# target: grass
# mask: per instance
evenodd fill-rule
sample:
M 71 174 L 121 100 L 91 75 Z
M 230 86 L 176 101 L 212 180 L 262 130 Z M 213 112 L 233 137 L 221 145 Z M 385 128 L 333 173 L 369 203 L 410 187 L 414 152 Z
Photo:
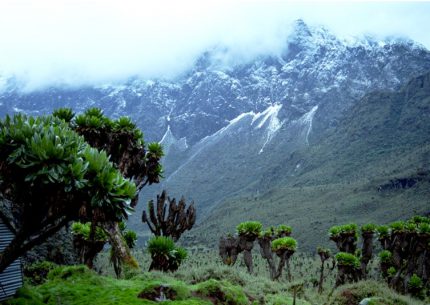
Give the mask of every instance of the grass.
M 215 252 L 197 252 L 189 249 L 190 255 L 176 273 L 146 272 L 150 262 L 149 254 L 135 249 L 134 253 L 143 270 L 126 270 L 122 279 L 115 279 L 113 268 L 109 262 L 109 252 L 101 253 L 96 261 L 97 273 L 89 270 L 84 266 L 58 267 L 50 272 L 47 281 L 40 285 L 33 285 L 27 282 L 24 288 L 20 289 L 17 298 L 2 303 L 2 305 L 52 305 L 56 304 L 69 305 L 114 305 L 156 304 L 158 303 L 136 297 L 142 293 L 152 293 L 161 285 L 174 292 L 174 300 L 166 301 L 160 304 L 185 305 L 211 305 L 217 299 L 220 304 L 240 305 L 244 304 L 255 305 L 263 304 L 270 305 L 293 305 L 293 289 L 297 292 L 297 305 L 341 305 L 356 304 L 365 298 L 372 298 L 372 304 L 387 305 L 423 305 L 427 303 L 406 296 L 402 296 L 388 288 L 378 275 L 378 261 L 371 261 L 369 265 L 372 280 L 341 286 L 333 290 L 336 272 L 329 269 L 331 262 L 327 260 L 326 276 L 323 293 L 319 295 L 314 284 L 319 274 L 320 261 L 318 257 L 312 257 L 297 252 L 291 259 L 292 282 L 288 282 L 285 276 L 277 281 L 270 280 L 266 262 L 254 252 L 255 273 L 251 275 L 246 272 L 246 267 L 240 258 L 234 266 L 225 266 Z M 352 301 L 358 300 L 357 303 L 347 303 Z

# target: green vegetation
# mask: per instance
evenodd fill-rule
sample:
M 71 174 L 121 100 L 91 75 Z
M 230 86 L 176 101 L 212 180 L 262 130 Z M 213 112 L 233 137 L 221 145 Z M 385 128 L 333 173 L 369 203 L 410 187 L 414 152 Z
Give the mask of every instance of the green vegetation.
M 375 224 L 369 223 L 370 224 L 366 224 L 361 227 L 361 232 L 364 233 L 373 233 L 377 231 L 377 226 Z
M 71 220 L 88 219 L 95 221 L 119 221 L 127 216 L 132 210 L 131 203 L 137 194 L 137 188 L 134 182 L 124 178 L 109 159 L 105 151 L 100 151 L 92 147 L 63 120 L 53 116 L 29 117 L 22 115 L 16 115 L 12 118 L 8 116 L 0 122 L 0 174 L 2 181 L 1 194 L 10 200 L 10 208 L 18 217 L 9 221 L 25 222 L 25 227 L 20 222 L 13 225 L 19 229 L 15 238 L 0 257 L 0 272 L 21 254 L 55 233 Z
M 183 248 L 175 246 L 174 241 L 170 237 L 160 236 L 155 236 L 149 240 L 147 250 L 151 256 L 152 260 L 151 265 L 149 268 L 149 271 L 153 270 L 170 271 L 176 271 L 184 260 L 187 258 L 187 251 Z
M 379 253 L 379 257 L 381 261 L 382 262 L 386 263 L 390 263 L 392 258 L 392 253 L 388 250 L 384 250 Z
M 109 264 L 109 253 L 102 253 L 96 267 L 104 274 L 101 276 L 83 266 L 65 267 L 56 268 L 50 272 L 47 280 L 44 284 L 35 286 L 28 283 L 24 288 L 19 291 L 17 298 L 3 303 L 9 305 L 39 305 L 43 304 L 96 305 L 155 304 L 155 302 L 139 298 L 138 294 L 150 296 L 156 294 L 160 286 L 165 287 L 165 296 L 172 300 L 169 296 L 174 296 L 175 300 L 166 302 L 165 304 L 181 304 L 209 305 L 213 303 L 201 293 L 196 290 L 208 291 L 202 287 L 211 287 L 211 291 L 220 291 L 242 304 L 243 296 L 250 301 L 244 304 L 287 305 L 292 305 L 293 301 L 291 289 L 296 283 L 304 283 L 304 289 L 295 303 L 299 305 L 320 305 L 327 304 L 338 305 L 357 304 L 365 298 L 370 298 L 378 304 L 391 305 L 395 304 L 408 305 L 424 305 L 426 302 L 397 294 L 381 281 L 363 281 L 338 287 L 331 293 L 335 279 L 335 272 L 327 270 L 323 293 L 319 294 L 313 284 L 313 276 L 318 273 L 319 263 L 313 258 L 300 254 L 291 258 L 291 266 L 294 282 L 290 283 L 284 278 L 274 281 L 270 280 L 265 260 L 256 256 L 255 265 L 256 274 L 248 275 L 245 267 L 238 264 L 234 266 L 224 266 L 212 251 L 208 253 L 195 253 L 179 267 L 175 273 L 143 272 L 124 273 L 124 278 L 120 280 L 114 278 L 115 274 Z M 149 256 L 142 256 L 142 252 L 139 250 L 132 254 L 139 260 L 139 264 L 144 268 L 148 268 L 150 260 Z M 219 304 L 228 304 L 220 301 Z
M 276 235 L 280 237 L 283 237 L 291 235 L 292 231 L 292 227 L 291 226 L 283 225 L 279 225 L 276 229 Z
M 352 223 L 350 224 L 334 226 L 330 228 L 329 233 L 330 237 L 336 237 L 344 234 L 351 235 L 357 235 L 358 229 L 357 225 Z
M 72 234 L 77 235 L 79 235 L 86 240 L 90 240 L 91 224 L 90 222 L 84 223 L 77 222 L 73 222 L 71 228 Z M 96 229 L 93 238 L 96 241 L 103 241 L 107 242 L 108 236 L 105 231 L 101 228 L 100 227 L 96 227 Z
M 243 222 L 238 225 L 236 229 L 239 235 L 243 235 L 258 236 L 260 233 L 263 227 L 261 223 L 257 221 L 246 221 L 248 222 Z
M 290 237 L 283 237 L 281 238 L 280 238 L 273 240 L 271 246 L 273 251 L 275 252 L 284 250 L 295 251 L 296 251 L 297 247 L 297 241 L 294 239 Z
M 359 268 L 360 266 L 360 262 L 358 258 L 354 255 L 349 253 L 341 252 L 340 252 L 335 255 L 335 258 L 338 265 L 345 266 L 350 266 L 355 268 Z

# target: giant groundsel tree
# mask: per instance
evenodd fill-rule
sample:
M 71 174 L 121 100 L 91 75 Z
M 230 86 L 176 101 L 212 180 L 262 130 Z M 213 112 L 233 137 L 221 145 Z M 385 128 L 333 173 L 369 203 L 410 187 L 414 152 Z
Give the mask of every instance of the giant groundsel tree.
M 88 221 L 94 224 L 103 224 L 110 235 L 110 242 L 116 248 L 124 250 L 123 243 L 117 233 L 118 222 L 127 217 L 136 201 L 138 189 L 149 183 L 157 183 L 161 173 L 161 167 L 159 163 L 162 153 L 161 147 L 154 145 L 147 152 L 143 142 L 142 133 L 126 119 L 110 121 L 98 110 L 92 109 L 73 120 L 74 114 L 69 110 L 63 109 L 55 112 L 53 116 L 31 117 L 19 114 L 0 121 L 0 195 L 3 197 L 1 211 L 8 219 L 17 232 L 15 238 L 0 255 L 0 272 L 18 257 L 56 232 L 72 220 Z M 127 259 L 126 254 L 121 257 Z

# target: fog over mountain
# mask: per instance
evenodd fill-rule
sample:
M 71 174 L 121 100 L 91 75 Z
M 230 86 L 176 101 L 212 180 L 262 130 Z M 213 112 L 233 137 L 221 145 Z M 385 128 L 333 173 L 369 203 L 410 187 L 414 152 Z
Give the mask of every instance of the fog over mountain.
M 379 39 L 389 36 L 408 37 L 428 47 L 430 43 L 426 30 L 429 26 L 430 3 L 311 3 L 251 1 L 159 1 L 152 3 L 130 0 L 118 2 L 112 1 L 34 1 L 26 0 L 18 1 L 6 0 L 0 2 L 0 74 L 3 78 L 0 87 L 5 87 L 5 77 L 15 76 L 23 90 L 29 91 L 53 85 L 78 86 L 122 82 L 133 76 L 148 78 L 169 78 L 176 77 L 191 68 L 202 52 L 215 47 L 226 49 L 221 59 L 225 64 L 249 62 L 259 55 L 276 55 L 285 51 L 285 39 L 291 31 L 293 21 L 302 17 L 309 25 L 323 25 L 339 37 L 371 35 Z

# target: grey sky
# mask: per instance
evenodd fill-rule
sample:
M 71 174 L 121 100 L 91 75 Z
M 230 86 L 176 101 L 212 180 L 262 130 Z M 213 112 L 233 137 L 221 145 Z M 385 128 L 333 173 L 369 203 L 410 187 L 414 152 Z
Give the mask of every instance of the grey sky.
M 120 81 L 132 75 L 139 75 L 146 78 L 174 76 L 190 66 L 198 54 L 210 47 L 219 44 L 228 46 L 236 56 L 248 57 L 267 52 L 276 53 L 283 47 L 291 22 L 299 18 L 312 25 L 322 24 L 340 36 L 354 36 L 366 34 L 382 37 L 395 35 L 410 37 L 430 49 L 430 17 L 430 2 L 333 2 L 241 1 L 203 1 L 146 1 L 120 0 L 116 1 L 100 0 L 0 0 L 0 75 L 15 75 L 27 84 L 28 89 L 54 84 L 77 85 Z

